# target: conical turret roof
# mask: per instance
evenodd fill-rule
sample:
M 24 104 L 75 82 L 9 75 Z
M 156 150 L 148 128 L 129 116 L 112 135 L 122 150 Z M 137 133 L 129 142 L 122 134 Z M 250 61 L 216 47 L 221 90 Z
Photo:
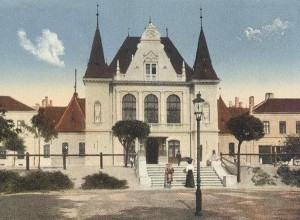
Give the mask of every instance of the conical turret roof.
M 94 37 L 90 56 L 86 72 L 84 78 L 111 78 L 110 74 L 108 74 L 107 67 L 107 65 L 105 61 L 102 43 L 99 29 L 99 25 L 97 23 L 97 26 Z
M 217 80 L 219 79 L 212 65 L 212 64 L 208 48 L 203 30 L 201 26 L 200 37 L 199 35 L 198 45 L 195 62 L 193 67 L 194 71 L 191 77 L 192 79 L 205 80 Z

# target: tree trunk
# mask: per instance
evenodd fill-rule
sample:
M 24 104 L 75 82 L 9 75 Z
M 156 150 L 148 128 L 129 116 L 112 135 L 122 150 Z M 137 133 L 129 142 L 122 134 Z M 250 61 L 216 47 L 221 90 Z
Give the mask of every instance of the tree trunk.
M 238 145 L 237 158 L 237 181 L 238 183 L 241 182 L 240 175 L 240 150 L 242 142 L 239 141 Z
M 38 137 L 38 169 L 40 169 L 40 134 Z
M 128 148 L 129 144 L 127 142 L 125 145 L 125 167 L 127 167 L 128 166 L 127 161 L 128 161 L 128 157 L 129 147 Z

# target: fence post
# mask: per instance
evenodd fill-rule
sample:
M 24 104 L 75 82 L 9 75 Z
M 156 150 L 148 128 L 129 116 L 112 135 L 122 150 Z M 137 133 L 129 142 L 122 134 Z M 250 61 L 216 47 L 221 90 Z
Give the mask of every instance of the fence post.
M 66 170 L 66 154 L 67 153 L 63 152 L 63 169 Z
M 26 152 L 26 170 L 29 170 L 29 154 L 30 153 Z
M 100 168 L 103 169 L 103 155 L 101 151 L 100 154 Z

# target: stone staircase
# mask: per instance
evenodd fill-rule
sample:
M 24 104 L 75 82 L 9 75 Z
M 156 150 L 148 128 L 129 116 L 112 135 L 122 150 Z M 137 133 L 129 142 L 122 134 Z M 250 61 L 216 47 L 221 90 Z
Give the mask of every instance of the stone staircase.
M 222 181 L 221 180 L 213 169 L 212 167 L 201 167 L 200 170 L 200 174 L 201 182 L 200 184 L 201 188 L 208 188 L 223 187 Z M 165 166 L 163 165 L 151 164 L 147 164 L 147 169 L 148 175 L 151 179 L 151 187 L 156 188 L 163 188 L 164 184 Z M 184 188 L 185 181 L 186 179 L 186 175 L 183 171 L 185 167 L 186 166 L 179 166 L 175 165 L 173 166 L 174 170 L 172 188 Z M 195 167 L 194 171 L 195 187 L 197 184 L 197 170 Z

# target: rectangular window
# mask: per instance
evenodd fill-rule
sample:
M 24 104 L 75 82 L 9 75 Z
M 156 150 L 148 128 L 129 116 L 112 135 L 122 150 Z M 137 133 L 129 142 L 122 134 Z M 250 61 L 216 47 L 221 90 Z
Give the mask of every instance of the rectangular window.
M 2 146 L 0 146 L 0 159 L 6 159 L 6 148 Z
M 62 154 L 66 154 L 67 156 L 68 152 L 68 143 L 67 142 L 63 142 L 62 145 Z
M 44 158 L 50 158 L 50 146 L 51 145 L 48 144 L 44 145 Z
M 300 121 L 296 121 L 296 133 L 300 133 Z
M 24 153 L 26 152 L 22 151 L 17 151 L 17 159 L 24 159 Z
M 150 64 L 146 64 L 146 74 L 150 75 Z
M 270 132 L 270 126 L 269 121 L 263 121 L 264 128 L 264 132 L 265 134 L 269 134 Z
M 235 152 L 235 148 L 234 143 L 229 143 L 229 154 L 230 156 L 234 156 Z
M 152 64 L 152 74 L 155 75 L 156 73 L 156 64 Z
M 80 142 L 79 145 L 79 156 L 81 157 L 85 156 L 85 143 L 84 142 Z
M 282 134 L 286 134 L 286 121 L 280 121 L 279 124 L 279 133 Z

